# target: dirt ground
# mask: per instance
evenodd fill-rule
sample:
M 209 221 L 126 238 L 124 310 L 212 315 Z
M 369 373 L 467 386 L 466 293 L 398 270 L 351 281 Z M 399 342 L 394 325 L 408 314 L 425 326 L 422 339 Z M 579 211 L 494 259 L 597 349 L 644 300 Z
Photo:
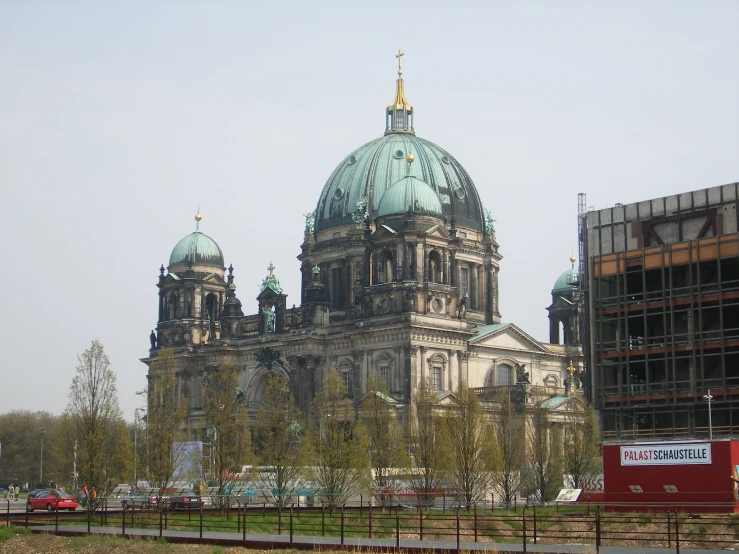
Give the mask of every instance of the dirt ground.
M 297 551 L 277 550 L 272 551 L 252 550 L 240 547 L 225 547 L 206 545 L 172 544 L 156 540 L 128 540 L 119 538 L 103 537 L 63 537 L 45 534 L 22 533 L 0 544 L 0 554 L 99 554 L 103 551 L 107 554 L 153 554 L 168 553 L 203 554 L 293 554 Z M 327 551 L 321 554 L 332 554 Z

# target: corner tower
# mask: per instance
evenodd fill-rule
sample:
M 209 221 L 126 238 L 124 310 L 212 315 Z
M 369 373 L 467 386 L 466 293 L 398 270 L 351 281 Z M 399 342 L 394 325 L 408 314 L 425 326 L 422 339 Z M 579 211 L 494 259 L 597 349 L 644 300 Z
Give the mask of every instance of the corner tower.
M 220 317 L 230 288 L 225 278 L 224 256 L 218 244 L 211 238 L 200 231 L 200 223 L 202 217 L 199 212 L 195 215 L 196 227 L 194 232 L 180 240 L 172 250 L 167 268 L 162 265 L 158 282 L 159 294 L 159 305 L 156 341 L 151 348 L 164 346 L 171 347 L 205 344 L 210 340 L 220 338 L 221 330 Z

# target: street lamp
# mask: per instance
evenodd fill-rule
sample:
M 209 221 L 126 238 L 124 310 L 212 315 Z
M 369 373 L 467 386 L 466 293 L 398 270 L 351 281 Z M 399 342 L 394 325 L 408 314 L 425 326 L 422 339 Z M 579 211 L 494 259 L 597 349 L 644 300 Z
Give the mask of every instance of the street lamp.
M 42 486 L 44 482 L 43 479 L 43 449 L 45 430 L 46 429 L 42 428 L 40 430 L 41 441 L 40 448 L 40 483 Z
M 707 400 L 708 404 L 709 424 L 709 440 L 712 440 L 712 425 L 711 402 L 713 398 L 713 397 L 710 392 L 710 388 L 707 392 L 707 394 L 703 396 L 703 400 Z
M 144 408 L 135 408 L 134 434 L 134 489 L 138 489 L 137 472 L 138 451 L 137 442 L 137 433 L 140 419 L 139 418 L 139 412 L 144 412 L 147 410 Z

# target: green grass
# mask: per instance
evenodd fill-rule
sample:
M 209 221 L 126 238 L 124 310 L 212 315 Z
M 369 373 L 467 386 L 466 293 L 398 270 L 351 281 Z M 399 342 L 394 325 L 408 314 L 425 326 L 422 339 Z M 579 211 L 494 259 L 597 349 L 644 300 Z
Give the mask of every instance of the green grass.
M 13 526 L 8 527 L 0 527 L 0 543 L 4 542 L 14 537 L 19 534 L 28 533 L 28 531 L 25 527 Z

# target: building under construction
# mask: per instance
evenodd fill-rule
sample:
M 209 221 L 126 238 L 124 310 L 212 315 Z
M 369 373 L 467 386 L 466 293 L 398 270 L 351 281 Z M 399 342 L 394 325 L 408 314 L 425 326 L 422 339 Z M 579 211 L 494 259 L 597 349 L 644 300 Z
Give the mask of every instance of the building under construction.
M 595 211 L 584 210 L 584 194 L 580 199 L 580 286 L 587 309 L 581 332 L 589 374 L 588 393 L 601 416 L 604 440 L 663 439 L 728 436 L 739 432 L 739 239 L 737 219 L 739 204 L 739 182 L 722 186 Z

